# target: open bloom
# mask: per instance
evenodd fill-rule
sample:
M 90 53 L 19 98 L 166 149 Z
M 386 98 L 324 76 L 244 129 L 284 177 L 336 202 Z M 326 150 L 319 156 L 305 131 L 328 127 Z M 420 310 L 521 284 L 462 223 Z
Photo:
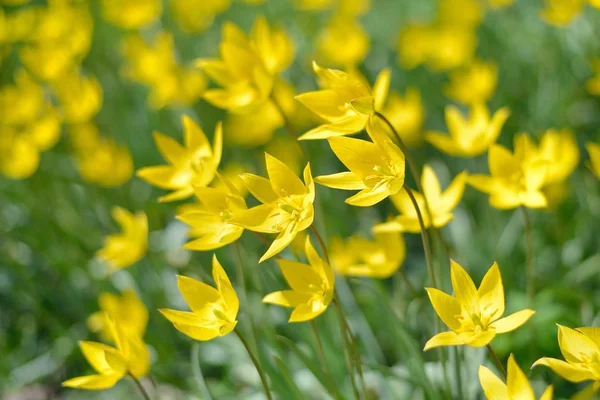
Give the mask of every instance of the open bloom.
M 348 135 L 357 133 L 364 129 L 368 121 L 374 116 L 376 111 L 382 109 L 388 92 L 390 81 L 390 69 L 383 69 L 377 78 L 372 91 L 362 79 L 340 70 L 323 68 L 313 62 L 313 68 L 319 79 L 321 90 L 300 94 L 296 98 L 314 113 L 328 122 L 313 129 L 300 136 L 299 140 L 325 139 L 331 137 Z
M 54 93 L 59 101 L 65 122 L 70 123 L 82 123 L 87 122 L 93 118 L 100 110 L 102 106 L 103 96 L 102 88 L 99 82 L 94 76 L 82 76 L 79 70 L 75 70 L 62 76 L 52 83 Z
M 424 225 L 427 228 L 432 225 L 437 228 L 443 227 L 451 221 L 453 217 L 452 211 L 456 208 L 462 197 L 466 182 L 467 174 L 463 172 L 456 176 L 452 182 L 446 190 L 442 192 L 439 181 L 433 169 L 429 165 L 425 165 L 421 177 L 421 184 L 423 188 L 424 195 L 415 191 L 413 193 L 422 215 Z M 390 221 L 376 225 L 373 227 L 374 232 L 400 232 L 405 231 L 413 233 L 421 232 L 416 210 L 410 198 L 404 189 L 391 197 L 392 202 L 401 214 Z
M 425 112 L 419 89 L 410 86 L 406 91 L 404 96 L 394 92 L 390 94 L 385 104 L 382 114 L 386 117 L 402 140 L 408 147 L 413 147 L 422 143 L 423 137 L 421 129 L 425 118 Z
M 573 329 L 564 326 L 558 325 L 558 344 L 565 360 L 544 357 L 536 361 L 531 368 L 541 365 L 549 367 L 557 374 L 569 381 L 577 383 L 590 380 L 595 382 L 591 389 L 593 393 L 600 388 L 600 328 L 594 327 L 581 327 Z
M 498 75 L 498 69 L 496 64 L 475 60 L 465 67 L 450 73 L 450 82 L 445 88 L 445 94 L 449 97 L 464 104 L 485 104 L 493 95 L 497 85 Z
M 374 205 L 389 196 L 398 193 L 404 185 L 405 171 L 405 158 L 403 152 L 391 140 L 377 120 L 369 120 L 367 124 L 367 131 L 373 140 L 373 142 L 347 137 L 330 137 L 328 141 L 334 153 L 350 171 L 316 177 L 316 182 L 324 186 L 346 190 L 360 190 L 360 192 L 346 199 L 346 203 L 356 206 L 366 207 Z
M 246 202 L 234 185 L 224 177 L 216 173 L 223 185 L 220 189 L 208 187 L 195 187 L 195 194 L 200 203 L 187 206 L 182 213 L 178 213 L 177 218 L 184 222 L 192 227 L 189 234 L 196 238 L 182 247 L 190 250 L 205 251 L 222 247 L 237 240 L 242 235 L 244 228 L 229 221 L 239 211 L 247 210 Z
M 547 161 L 540 157 L 539 153 L 534 147 L 529 137 L 525 133 L 515 137 L 515 151 L 512 155 L 509 150 L 500 145 L 492 145 L 488 155 L 488 162 L 491 176 L 481 175 L 472 175 L 468 177 L 468 183 L 481 191 L 489 194 L 489 201 L 492 206 L 499 209 L 511 209 L 520 206 L 531 208 L 543 208 L 547 206 L 547 200 L 541 189 L 544 185 L 547 166 Z
M 261 262 L 279 253 L 293 241 L 297 233 L 309 227 L 314 219 L 314 211 L 313 204 L 315 196 L 314 182 L 311 174 L 310 163 L 306 166 L 303 173 L 304 179 L 304 184 L 286 164 L 265 152 L 266 167 L 269 179 L 252 174 L 247 173 L 240 176 L 251 194 L 263 204 L 238 213 L 230 221 L 252 231 L 267 233 L 277 233 L 278 235 L 264 255 L 258 260 Z
M 358 235 L 354 235 L 344 242 L 340 237 L 333 240 L 329 245 L 331 264 L 335 271 L 341 275 L 384 279 L 389 277 L 395 273 L 401 266 L 405 258 L 406 252 L 405 242 L 401 234 L 397 232 L 389 232 L 384 233 L 375 233 L 374 240 L 370 240 Z
M 102 260 L 108 263 L 111 268 L 118 269 L 129 267 L 141 259 L 145 254 L 147 250 L 148 224 L 146 214 L 140 211 L 134 214 L 120 207 L 114 207 L 112 210 L 112 217 L 120 226 L 123 232 L 116 234 L 110 235 L 105 238 L 104 247 L 97 252 L 97 256 Z
M 146 167 L 137 171 L 137 175 L 156 187 L 174 191 L 169 194 L 159 198 L 159 202 L 166 202 L 184 199 L 190 197 L 194 191 L 194 186 L 204 187 L 209 185 L 213 180 L 221 160 L 222 150 L 222 125 L 218 123 L 215 130 L 212 149 L 203 130 L 189 117 L 183 115 L 182 120 L 184 128 L 184 147 L 172 138 L 158 132 L 154 132 L 154 140 L 160 152 L 170 165 Z
M 128 289 L 119 296 L 115 294 L 107 292 L 102 293 L 98 299 L 100 310 L 92 314 L 87 320 L 87 324 L 90 330 L 95 332 L 99 332 L 103 340 L 110 342 L 115 342 L 108 322 L 105 315 L 109 315 L 121 328 L 125 334 L 139 337 L 143 337 L 145 332 L 148 321 L 148 311 L 143 303 L 133 289 Z
M 470 109 L 469 118 L 465 119 L 457 107 L 451 105 L 446 107 L 445 112 L 446 125 L 449 131 L 449 135 L 434 131 L 426 133 L 425 139 L 435 147 L 448 155 L 462 157 L 473 157 L 478 156 L 486 152 L 491 145 L 495 143 L 501 132 L 503 126 L 509 115 L 508 108 L 502 108 L 495 112 L 491 119 L 489 112 L 484 104 L 473 104 Z
M 231 332 L 237 324 L 237 315 L 239 308 L 239 300 L 225 271 L 219 262 L 215 255 L 213 255 L 212 264 L 212 273 L 216 288 L 194 279 L 178 275 L 178 287 L 186 302 L 190 308 L 191 312 L 166 309 L 159 310 L 174 326 L 179 331 L 196 340 L 207 341 L 220 336 L 224 336 Z
M 589 166 L 591 170 L 598 179 L 600 179 L 600 145 L 595 143 L 590 142 L 586 144 L 586 148 L 589 154 L 590 161 L 589 162 Z
M 294 309 L 288 322 L 301 322 L 314 319 L 325 311 L 333 298 L 335 281 L 332 269 L 325 261 L 320 258 L 310 241 L 308 236 L 305 243 L 305 253 L 309 264 L 282 259 L 277 260 L 283 274 L 291 289 L 270 293 L 262 299 L 264 303 L 274 304 Z
M 552 184 L 561 182 L 567 179 L 570 174 L 576 169 L 580 159 L 580 153 L 576 138 L 572 131 L 565 129 L 558 130 L 550 129 L 543 134 L 540 140 L 538 149 L 540 157 L 546 161 L 546 165 L 545 184 Z
M 502 334 L 515 330 L 526 322 L 536 312 L 529 309 L 522 310 L 503 318 L 499 318 L 504 314 L 505 308 L 504 291 L 500 271 L 497 264 L 493 264 L 484 277 L 478 290 L 464 268 L 455 262 L 451 260 L 451 280 L 455 295 L 454 297 L 434 288 L 426 288 L 431 302 L 440 319 L 452 330 L 437 334 L 426 343 L 424 350 L 428 350 L 434 347 L 456 345 L 467 345 L 473 347 L 480 347 L 489 344 L 497 334 Z
M 80 341 L 79 346 L 85 357 L 98 374 L 73 378 L 63 382 L 62 386 L 67 387 L 91 390 L 98 390 L 107 389 L 115 385 L 120 379 L 129 374 L 139 379 L 146 375 L 150 367 L 150 354 L 144 342 L 139 336 L 128 333 L 117 323 L 106 315 L 106 322 L 112 334 L 116 348 L 100 343 L 88 341 Z
M 365 30 L 354 18 L 345 16 L 338 15 L 333 17 L 319 34 L 316 41 L 318 56 L 324 63 L 336 66 L 345 67 L 353 66 L 361 63 L 368 53 L 370 46 L 368 33 Z
M 488 400 L 537 400 L 527 377 L 517 364 L 512 353 L 509 357 L 507 365 L 507 382 L 506 384 L 486 367 L 481 365 L 479 368 L 479 380 L 481 385 Z M 552 400 L 553 390 L 552 384 L 546 388 L 539 400 Z

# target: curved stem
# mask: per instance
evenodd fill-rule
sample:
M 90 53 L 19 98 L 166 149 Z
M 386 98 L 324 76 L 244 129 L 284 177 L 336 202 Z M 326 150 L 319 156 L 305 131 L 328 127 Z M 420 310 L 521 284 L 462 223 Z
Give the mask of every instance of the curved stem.
M 291 139 L 294 141 L 300 150 L 305 160 L 309 159 L 308 155 L 306 151 L 302 145 L 298 140 L 298 136 L 296 131 L 281 105 L 272 92 L 271 99 L 272 103 L 274 104 L 283 119 L 286 130 Z
M 129 373 L 130 378 L 131 377 L 138 388 L 142 396 L 145 400 L 151 400 L 151 398 L 148 393 L 145 389 L 141 383 L 133 374 Z
M 268 248 L 271 246 L 272 242 L 259 232 L 254 231 L 250 231 L 256 236 L 260 239 L 263 244 Z
M 251 350 L 249 345 L 237 327 L 234 330 L 234 331 L 240 339 L 243 344 L 253 363 L 260 377 L 266 396 L 268 400 L 272 400 L 272 396 L 266 379 L 266 376 L 258 360 Z
M 330 393 L 335 396 L 336 399 L 340 399 L 340 396 L 336 388 L 335 383 L 327 362 L 321 341 L 319 336 L 318 331 L 315 320 L 310 320 L 310 325 L 313 336 L 317 350 L 317 353 L 326 376 L 329 388 Z
M 487 344 L 486 347 L 491 357 L 494 361 L 497 367 L 506 381 L 507 377 L 506 371 L 501 362 L 489 344 Z
M 535 269 L 533 255 L 533 246 L 531 224 L 529 216 L 527 211 L 525 207 L 521 207 L 523 212 L 524 220 L 524 228 L 526 239 L 526 260 L 527 282 L 527 289 L 528 301 L 530 308 L 533 304 L 535 293 Z
M 246 286 L 245 277 L 243 267 L 243 260 L 240 247 L 239 241 L 235 241 L 234 244 L 237 262 L 236 263 L 236 267 L 239 284 L 241 287 L 242 300 L 243 304 L 249 305 L 248 300 L 248 294 Z M 251 313 L 248 310 L 246 313 L 250 327 L 251 339 L 254 348 L 259 348 L 256 340 L 256 335 L 253 321 Z
M 322 237 L 318 231 L 314 226 L 315 225 L 311 225 L 310 228 L 311 230 L 314 234 L 320 246 L 323 253 L 323 256 L 328 265 L 330 262 L 328 252 L 324 241 Z
M 360 396 L 355 378 L 354 369 L 352 366 L 350 351 L 351 346 L 348 339 L 346 326 L 345 324 L 345 320 L 341 306 L 337 300 L 337 292 L 332 301 L 336 309 L 338 315 L 338 319 L 340 327 L 340 332 L 342 336 L 344 344 L 344 354 L 350 379 L 352 386 L 355 398 L 358 400 L 360 400 Z

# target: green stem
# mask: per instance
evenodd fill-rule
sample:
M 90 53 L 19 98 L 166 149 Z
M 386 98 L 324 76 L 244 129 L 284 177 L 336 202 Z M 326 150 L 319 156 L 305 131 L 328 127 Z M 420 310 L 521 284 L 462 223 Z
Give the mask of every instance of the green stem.
M 310 324 L 311 330 L 316 347 L 318 356 L 326 376 L 329 388 L 330 393 L 335 396 L 336 399 L 340 399 L 340 396 L 336 388 L 335 383 L 327 362 L 321 341 L 319 336 L 318 331 L 315 320 L 310 320 Z
M 461 362 L 460 358 L 461 352 L 460 353 L 461 348 L 458 346 L 454 346 L 454 364 L 455 372 L 456 376 L 455 377 L 457 384 L 457 390 L 458 398 L 463 398 L 462 379 L 461 366 Z
M 321 248 L 325 261 L 330 265 L 330 262 L 328 252 L 324 241 L 322 237 L 318 231 L 314 226 L 315 225 L 311 225 L 310 228 L 311 230 L 314 234 Z
M 246 287 L 244 270 L 243 269 L 243 260 L 239 243 L 239 241 L 235 241 L 234 244 L 237 262 L 236 263 L 236 267 L 238 278 L 239 284 L 241 287 L 242 303 L 249 306 L 247 289 Z M 259 348 L 258 347 L 254 326 L 252 318 L 250 311 L 247 311 L 248 321 L 250 325 L 251 338 L 250 338 L 255 349 Z
M 272 400 L 272 396 L 267 382 L 266 376 L 261 366 L 259 361 L 253 353 L 248 343 L 243 336 L 237 327 L 233 329 L 243 344 L 253 363 L 260 377 L 266 396 L 268 400 Z
M 151 400 L 151 398 L 141 383 L 133 374 L 129 373 L 130 378 L 131 377 L 138 388 L 142 396 L 145 400 Z
M 486 346 L 488 352 L 495 363 L 498 369 L 502 375 L 505 380 L 507 379 L 507 375 L 506 371 L 501 362 L 490 345 L 488 343 Z
M 533 249 L 532 232 L 530 219 L 527 211 L 525 207 L 521 207 L 523 212 L 524 220 L 524 228 L 526 239 L 526 260 L 527 282 L 527 288 L 528 302 L 530 307 L 533 306 L 534 299 L 535 295 L 535 269 L 533 255 Z
M 355 378 L 354 369 L 352 366 L 350 351 L 351 346 L 348 340 L 347 332 L 344 321 L 345 321 L 342 309 L 336 297 L 334 297 L 333 302 L 337 312 L 340 327 L 340 331 L 344 344 L 344 354 L 354 394 L 356 400 L 360 400 L 360 396 Z

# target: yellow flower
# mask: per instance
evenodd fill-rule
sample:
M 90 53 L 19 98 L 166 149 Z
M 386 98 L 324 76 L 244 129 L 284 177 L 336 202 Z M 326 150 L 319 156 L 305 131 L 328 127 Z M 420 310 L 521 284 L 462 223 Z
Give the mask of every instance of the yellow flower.
M 137 335 L 129 334 L 117 323 L 106 315 L 108 325 L 117 348 L 100 343 L 88 341 L 79 341 L 79 347 L 90 364 L 99 374 L 73 378 L 63 382 L 61 386 L 81 389 L 94 390 L 108 389 L 115 385 L 120 379 L 129 374 L 138 379 L 142 378 L 148 373 L 150 366 L 150 355 L 143 340 Z
M 398 62 L 404 69 L 412 69 L 428 61 L 431 51 L 434 36 L 434 32 L 433 28 L 427 25 L 412 24 L 402 28 L 400 33 L 397 47 L 398 53 Z
M 600 328 L 592 327 L 581 327 L 573 329 L 564 326 L 558 325 L 558 341 L 561 352 L 566 361 L 553 358 L 544 357 L 536 361 L 531 368 L 541 365 L 549 367 L 557 374 L 569 381 L 577 383 L 590 380 L 594 381 L 593 392 L 597 391 L 600 386 Z
M 197 238 L 182 247 L 190 250 L 203 251 L 211 250 L 222 247 L 237 240 L 242 235 L 244 228 L 229 222 L 237 212 L 247 210 L 245 201 L 238 191 L 225 177 L 218 175 L 224 186 L 223 190 L 207 187 L 201 187 L 197 186 L 193 189 L 200 204 L 187 206 L 183 212 L 177 214 L 178 219 L 191 226 L 190 236 Z
M 490 7 L 494 9 L 499 9 L 507 7 L 515 3 L 516 0 L 487 0 L 487 3 L 488 1 Z
M 319 34 L 316 39 L 316 45 L 318 57 L 323 63 L 343 67 L 347 67 L 359 64 L 363 61 L 369 51 L 370 45 L 369 36 L 362 26 L 352 18 L 338 16 L 331 19 Z
M 404 97 L 397 93 L 392 92 L 389 96 L 382 113 L 392 125 L 407 147 L 413 147 L 419 145 L 423 139 L 421 132 L 425 116 L 424 109 L 419 89 L 411 87 L 406 90 Z
M 465 119 L 457 107 L 451 105 L 446 107 L 445 112 L 446 124 L 449 131 L 449 135 L 434 131 L 426 133 L 425 139 L 435 147 L 448 155 L 462 157 L 473 157 L 478 156 L 487 151 L 489 147 L 495 143 L 501 132 L 503 126 L 509 115 L 508 108 L 502 108 L 495 112 L 491 118 L 485 105 L 481 104 L 473 104 L 470 108 L 469 119 Z
M 304 183 L 300 180 L 288 166 L 265 152 L 266 166 L 269 179 L 247 173 L 240 176 L 251 194 L 263 204 L 239 213 L 232 218 L 231 222 L 250 230 L 258 232 L 278 234 L 266 253 L 260 258 L 259 262 L 264 261 L 279 253 L 293 241 L 297 233 L 308 228 L 314 220 L 314 210 L 313 205 L 315 194 L 314 182 L 311 174 L 310 163 L 306 166 L 303 173 Z
M 167 106 L 177 106 L 179 107 L 191 105 L 201 98 L 208 84 L 206 77 L 199 71 L 196 68 L 184 67 L 177 65 L 159 80 L 151 85 L 151 89 L 148 98 L 149 105 L 154 109 L 160 109 Z
M 190 117 L 182 116 L 182 122 L 184 129 L 184 147 L 172 138 L 158 132 L 154 132 L 154 140 L 160 152 L 170 165 L 144 167 L 137 171 L 137 175 L 149 183 L 162 189 L 173 190 L 170 194 L 160 197 L 158 202 L 166 202 L 184 199 L 190 197 L 194 191 L 193 186 L 206 187 L 212 182 L 221 159 L 222 151 L 222 127 L 220 123 L 216 126 L 212 148 L 203 130 Z
M 600 145 L 589 141 L 586 145 L 586 148 L 589 154 L 590 161 L 589 162 L 589 166 L 591 170 L 598 179 L 600 179 Z
M 109 342 L 115 342 L 105 315 L 109 315 L 127 336 L 143 337 L 145 332 L 148 321 L 148 312 L 144 304 L 137 295 L 134 290 L 130 289 L 123 292 L 121 296 L 111 293 L 105 292 L 100 295 L 98 301 L 101 310 L 94 313 L 87 319 L 87 324 L 89 329 L 94 332 L 99 332 L 103 340 Z
M 134 214 L 120 207 L 114 207 L 111 213 L 114 220 L 120 225 L 122 232 L 117 234 L 110 235 L 105 238 L 104 247 L 97 252 L 98 258 L 106 262 L 113 269 L 120 269 L 128 267 L 132 265 L 144 257 L 147 250 L 148 226 L 147 216 L 141 211 Z
M 498 75 L 498 69 L 496 64 L 493 63 L 476 60 L 463 68 L 450 73 L 450 82 L 445 88 L 445 94 L 449 97 L 464 104 L 477 104 L 486 103 L 493 95 L 497 85 Z
M 427 229 L 432 225 L 437 228 L 441 228 L 450 222 L 453 217 L 452 211 L 456 208 L 462 197 L 466 182 L 467 174 L 463 172 L 456 176 L 447 189 L 442 192 L 439 181 L 433 169 L 429 165 L 425 165 L 421 177 L 421 186 L 423 187 L 424 195 L 415 191 L 413 193 L 421 211 L 424 224 Z M 420 233 L 420 227 L 415 207 L 412 202 L 406 191 L 403 190 L 391 197 L 392 202 L 401 214 L 390 221 L 373 226 L 373 232 L 401 232 Z M 424 200 L 426 199 L 431 215 L 431 219 Z
M 293 140 L 287 136 L 280 137 L 277 137 L 266 146 L 265 151 L 274 157 L 280 160 L 284 160 L 284 162 L 295 174 L 299 174 L 301 172 L 303 157 L 300 147 L 296 145 Z
M 12 179 L 24 179 L 28 178 L 36 172 L 38 168 L 40 160 L 40 153 L 35 143 L 24 136 L 17 133 L 15 129 L 11 128 L 3 128 L 0 124 L 0 173 L 5 176 Z
M 22 69 L 14 73 L 14 85 L 4 85 L 0 90 L 0 109 L 4 110 L 0 118 L 0 125 L 7 124 L 26 124 L 38 118 L 46 106 L 43 87 L 33 79 L 29 73 Z
M 328 187 L 346 190 L 360 190 L 360 192 L 346 199 L 346 203 L 354 206 L 367 207 L 378 203 L 389 196 L 397 193 L 403 188 L 405 175 L 405 158 L 401 150 L 394 144 L 380 125 L 375 119 L 367 121 L 367 131 L 373 142 L 347 137 L 330 137 L 328 141 L 333 151 L 340 160 L 350 171 L 316 177 L 315 182 Z
M 541 190 L 545 182 L 547 166 L 547 161 L 541 158 L 534 148 L 530 138 L 525 133 L 515 137 L 515 153 L 511 154 L 509 150 L 500 145 L 493 145 L 490 149 L 488 156 L 488 162 L 491 176 L 481 175 L 472 175 L 468 177 L 468 183 L 477 189 L 490 195 L 489 200 L 491 206 L 500 209 L 510 209 L 522 206 L 530 208 L 543 208 L 547 206 L 547 200 Z
M 596 58 L 591 61 L 592 70 L 595 75 L 586 82 L 586 87 L 589 93 L 596 96 L 600 96 L 600 58 Z
M 60 139 L 61 135 L 61 118 L 57 110 L 49 106 L 37 119 L 22 127 L 22 134 L 26 140 L 30 141 L 39 151 L 46 151 L 55 146 Z
M 276 106 L 272 101 L 266 101 L 257 106 L 252 112 L 240 114 L 238 113 L 229 113 L 225 125 L 225 139 L 227 143 L 243 146 L 259 146 L 267 144 L 273 137 L 276 130 L 283 126 L 284 122 L 280 112 Z
M 545 0 L 545 7 L 540 12 L 541 18 L 549 24 L 559 27 L 563 27 L 569 25 L 582 11 L 585 5 L 585 0 Z
M 546 165 L 545 184 L 553 184 L 562 182 L 568 178 L 576 168 L 579 162 L 580 157 L 579 148 L 575 136 L 571 130 L 567 129 L 556 130 L 550 129 L 545 132 L 540 139 L 539 148 L 539 157 L 547 161 Z
M 100 110 L 102 106 L 103 96 L 102 88 L 97 79 L 93 76 L 85 77 L 81 75 L 79 70 L 75 69 L 69 73 L 63 75 L 52 83 L 52 87 L 59 103 L 66 123 L 82 123 L 91 120 Z
M 216 289 L 204 283 L 188 277 L 178 276 L 178 287 L 186 302 L 190 308 L 191 312 L 163 309 L 158 309 L 174 326 L 179 331 L 195 340 L 207 341 L 220 336 L 225 336 L 233 330 L 237 323 L 237 315 L 239 308 L 239 299 L 225 271 L 214 254 L 212 264 L 212 273 Z
M 537 400 L 527 377 L 517 364 L 512 353 L 509 357 L 507 365 L 507 382 L 506 384 L 494 374 L 486 366 L 480 366 L 478 371 L 480 383 L 488 400 Z M 553 388 L 551 384 L 546 389 L 539 400 L 552 400 L 553 392 Z
M 231 4 L 231 0 L 171 0 L 171 6 L 172 14 L 176 22 L 183 31 L 187 33 L 196 33 L 201 32 L 209 28 L 212 24 L 215 16 L 227 10 Z
M 497 334 L 502 334 L 515 330 L 526 322 L 536 312 L 529 309 L 522 310 L 503 318 L 499 318 L 504 314 L 505 308 L 504 290 L 500 271 L 496 262 L 492 265 L 484 277 L 478 290 L 465 269 L 452 260 L 451 265 L 451 279 L 455 297 L 434 288 L 426 288 L 430 300 L 436 312 L 440 318 L 451 330 L 437 334 L 426 343 L 424 350 L 428 350 L 434 347 L 456 345 L 467 345 L 473 347 L 480 347 L 489 344 Z
M 313 112 L 328 122 L 303 134 L 298 140 L 325 139 L 331 137 L 348 135 L 357 133 L 364 129 L 367 123 L 374 114 L 383 107 L 388 92 L 390 81 L 390 69 L 383 69 L 377 78 L 372 91 L 367 84 L 360 79 L 340 70 L 322 68 L 313 61 L 313 68 L 319 79 L 322 90 L 305 93 L 295 97 Z
M 141 28 L 157 20 L 162 13 L 162 0 L 102 0 L 101 3 L 103 17 L 112 24 L 118 27 L 131 30 Z
M 263 298 L 264 303 L 279 305 L 285 307 L 294 308 L 288 322 L 302 322 L 314 319 L 325 311 L 332 300 L 334 295 L 335 278 L 331 267 L 319 257 L 308 236 L 305 243 L 305 253 L 309 264 L 282 259 L 277 260 L 283 274 L 291 290 L 284 290 L 271 293 Z
M 242 113 L 248 112 L 268 99 L 272 90 L 275 76 L 289 66 L 293 59 L 294 51 L 291 39 L 283 30 L 271 28 L 264 17 L 259 17 L 255 21 L 249 37 L 238 27 L 232 23 L 228 22 L 223 25 L 222 41 L 219 47 L 221 59 L 201 59 L 196 62 L 213 81 L 223 87 L 219 89 L 210 89 L 205 92 L 204 97 L 208 102 L 220 108 Z
M 342 275 L 385 279 L 393 275 L 401 266 L 404 260 L 406 253 L 405 243 L 401 234 L 396 232 L 376 233 L 373 240 L 368 240 L 358 235 L 351 236 L 345 243 L 342 239 L 333 239 L 330 245 L 330 257 L 332 266 L 336 272 Z
M 478 0 L 445 0 L 437 3 L 438 7 L 438 22 L 443 25 L 466 27 L 475 28 L 480 24 L 484 16 L 484 9 Z

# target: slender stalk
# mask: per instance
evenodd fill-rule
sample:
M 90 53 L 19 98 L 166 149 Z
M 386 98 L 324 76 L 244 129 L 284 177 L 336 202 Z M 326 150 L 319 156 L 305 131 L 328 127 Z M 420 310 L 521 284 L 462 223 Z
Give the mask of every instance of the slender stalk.
M 275 95 L 271 94 L 271 100 L 277 109 L 283 119 L 286 130 L 292 141 L 294 141 L 300 150 L 305 160 L 309 159 L 308 155 L 306 151 L 302 145 L 298 140 L 298 135 L 294 127 L 285 112 L 285 111 L 277 99 Z
M 459 346 L 454 346 L 454 359 L 455 377 L 457 385 L 457 390 L 458 398 L 463 398 L 462 380 L 461 365 L 460 354 L 461 356 L 461 347 Z
M 141 383 L 133 374 L 129 373 L 130 378 L 131 377 L 138 388 L 142 396 L 145 400 L 151 400 L 151 398 L 148 393 L 145 389 Z
M 266 396 L 268 400 L 272 400 L 272 396 L 266 379 L 266 376 L 261 366 L 259 361 L 253 353 L 248 343 L 243 336 L 237 327 L 233 329 L 243 344 L 253 363 L 260 377 Z
M 523 212 L 524 224 L 524 228 L 526 239 L 526 260 L 527 282 L 527 291 L 529 307 L 533 305 L 535 294 L 535 269 L 533 255 L 533 245 L 531 224 L 530 220 L 529 215 L 525 207 L 521 207 Z
M 264 245 L 268 248 L 270 247 L 272 243 L 266 238 L 260 232 L 252 231 L 253 234 L 259 238 Z
M 248 300 L 248 295 L 245 280 L 245 276 L 243 268 L 243 260 L 239 243 L 239 241 L 235 241 L 234 244 L 237 262 L 236 263 L 236 267 L 239 284 L 242 288 L 241 292 L 243 304 L 249 305 Z M 250 312 L 249 311 L 245 312 L 248 317 L 248 321 L 250 325 L 251 338 L 250 338 L 255 349 L 257 349 L 258 345 L 256 339 L 253 320 Z
M 336 388 L 335 383 L 327 362 L 321 341 L 319 336 L 318 331 L 315 320 L 310 320 L 310 325 L 317 351 L 317 354 L 319 358 L 327 379 L 330 393 L 335 396 L 336 400 L 341 398 Z
M 315 225 L 311 225 L 310 228 L 311 230 L 314 234 L 320 246 L 323 253 L 324 258 L 328 265 L 330 262 L 328 252 L 324 241 L 322 237 L 318 231 L 314 226 Z
M 339 303 L 336 297 L 334 297 L 333 302 L 337 312 L 340 328 L 340 332 L 342 336 L 344 344 L 344 354 L 354 394 L 356 400 L 360 400 L 360 396 L 355 378 L 354 368 L 353 368 L 351 360 L 350 349 L 351 346 L 348 339 L 343 312 Z
M 200 346 L 201 346 L 199 342 L 195 342 L 192 347 L 192 370 L 193 374 L 198 382 L 202 393 L 202 396 L 208 400 L 212 400 L 213 398 L 207 386 L 204 378 L 202 372 L 200 365 L 200 356 L 199 358 Z
M 486 346 L 488 352 L 495 363 L 498 369 L 501 373 L 503 377 L 506 381 L 507 375 L 506 371 L 501 362 L 490 345 L 488 343 Z

